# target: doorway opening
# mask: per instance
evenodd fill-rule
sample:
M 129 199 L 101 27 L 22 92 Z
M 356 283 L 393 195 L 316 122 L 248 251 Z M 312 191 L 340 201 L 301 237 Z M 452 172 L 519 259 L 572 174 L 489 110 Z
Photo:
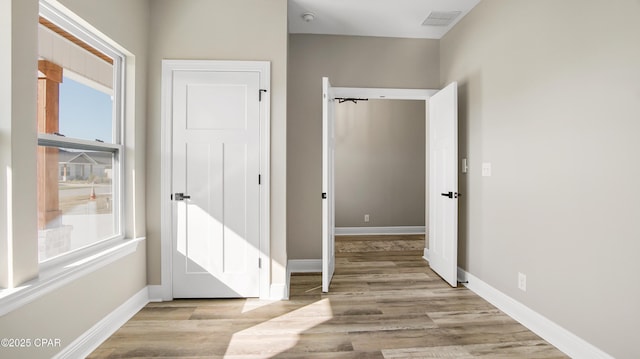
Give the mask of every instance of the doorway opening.
M 335 113 L 335 197 L 336 235 L 424 235 L 427 222 L 426 204 L 428 156 L 426 149 L 427 128 L 425 100 L 372 99 L 361 101 L 338 101 Z M 389 241 L 396 238 L 400 247 L 402 242 L 399 237 L 388 237 Z
M 425 128 L 429 134 L 425 138 L 425 175 L 424 179 L 425 197 L 424 208 L 430 219 L 425 219 L 425 224 L 429 226 L 427 230 L 430 250 L 428 258 L 431 267 L 454 288 L 457 284 L 457 167 L 457 83 L 453 83 L 440 90 L 359 88 L 333 88 L 328 78 L 323 78 L 323 170 L 322 207 L 323 291 L 328 293 L 335 266 L 336 204 L 335 182 L 336 150 L 339 138 L 336 129 L 336 106 L 340 106 L 340 99 L 421 100 L 425 105 Z M 363 220 L 371 220 L 365 213 Z

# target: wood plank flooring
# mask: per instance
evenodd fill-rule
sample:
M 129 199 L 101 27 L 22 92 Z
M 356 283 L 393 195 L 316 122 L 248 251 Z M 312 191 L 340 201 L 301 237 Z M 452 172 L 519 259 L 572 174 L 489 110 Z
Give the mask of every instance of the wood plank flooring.
M 150 303 L 98 348 L 89 358 L 391 358 L 567 358 L 564 354 L 464 287 L 452 288 L 431 271 L 422 258 L 423 236 L 337 237 L 336 270 L 329 294 L 321 294 L 321 274 L 296 274 L 291 277 L 290 301 L 263 301 L 255 299 L 215 300 L 176 300 L 172 302 Z

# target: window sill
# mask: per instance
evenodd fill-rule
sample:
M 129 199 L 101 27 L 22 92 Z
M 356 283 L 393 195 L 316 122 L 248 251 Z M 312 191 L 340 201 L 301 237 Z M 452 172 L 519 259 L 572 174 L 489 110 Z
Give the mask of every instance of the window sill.
M 103 248 L 80 258 L 58 265 L 41 270 L 39 277 L 25 283 L 18 287 L 9 289 L 0 289 L 0 317 L 33 301 L 40 297 L 73 281 L 130 254 L 134 253 L 145 239 L 145 237 L 133 239 L 126 239 L 115 241 L 113 245 L 107 248 Z

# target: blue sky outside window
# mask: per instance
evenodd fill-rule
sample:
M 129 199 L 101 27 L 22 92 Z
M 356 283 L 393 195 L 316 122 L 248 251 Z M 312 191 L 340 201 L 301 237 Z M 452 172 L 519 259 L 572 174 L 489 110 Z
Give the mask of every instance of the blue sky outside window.
M 112 96 L 64 76 L 63 82 L 60 85 L 59 114 L 59 132 L 67 137 L 90 140 L 94 140 L 98 139 L 108 143 L 113 143 L 112 134 L 112 109 L 113 107 Z

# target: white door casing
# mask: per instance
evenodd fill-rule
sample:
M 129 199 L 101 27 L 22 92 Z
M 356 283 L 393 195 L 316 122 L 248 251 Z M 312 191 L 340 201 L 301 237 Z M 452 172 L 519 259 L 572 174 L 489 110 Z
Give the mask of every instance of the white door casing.
M 334 151 L 335 153 L 334 125 L 335 121 L 334 116 L 334 94 L 329 79 L 325 77 L 322 79 L 323 91 L 322 95 L 323 113 L 323 137 L 322 144 L 323 152 L 322 167 L 323 167 L 322 188 L 322 292 L 328 292 L 335 268 L 335 219 L 334 168 Z
M 228 61 L 164 60 L 163 65 L 163 144 L 164 150 L 162 188 L 170 193 L 172 201 L 163 202 L 162 257 L 163 299 L 194 297 L 256 297 L 269 298 L 268 203 L 268 93 L 261 93 L 260 89 L 269 90 L 269 62 Z M 180 201 L 177 192 L 189 197 Z
M 427 147 L 429 162 L 427 177 L 429 181 L 429 200 L 424 204 L 428 207 L 429 219 L 428 224 L 429 258 L 430 267 L 452 286 L 457 287 L 457 242 L 458 208 L 457 151 L 458 129 L 457 106 L 457 83 L 453 83 L 440 90 L 364 88 L 331 87 L 328 79 L 323 77 L 323 191 L 328 199 L 323 200 L 323 222 L 322 229 L 323 251 L 323 292 L 327 292 L 335 267 L 334 221 L 333 205 L 334 201 L 333 178 L 333 132 L 334 127 L 333 102 L 328 100 L 338 97 L 370 98 L 408 100 L 422 100 L 427 102 L 429 111 L 425 118 L 429 129 L 429 139 Z
M 432 269 L 453 287 L 457 287 L 457 254 L 458 242 L 457 238 L 458 216 L 458 174 L 457 170 L 458 156 L 458 125 L 457 102 L 457 82 L 450 84 L 429 99 L 429 222 L 429 264 Z

